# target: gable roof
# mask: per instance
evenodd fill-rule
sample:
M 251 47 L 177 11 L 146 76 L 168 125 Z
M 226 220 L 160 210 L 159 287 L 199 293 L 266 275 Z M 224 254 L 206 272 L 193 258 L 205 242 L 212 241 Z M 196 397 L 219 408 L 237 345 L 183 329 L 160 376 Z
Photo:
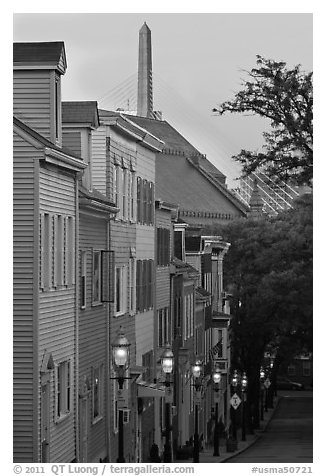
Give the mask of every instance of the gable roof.
M 157 155 L 156 189 L 158 198 L 178 204 L 181 210 L 203 213 L 209 213 L 233 215 L 246 215 L 248 209 L 225 185 L 225 176 L 218 169 L 175 129 L 166 121 L 162 121 L 136 116 L 128 116 L 131 121 L 141 126 L 162 139 L 165 144 L 162 154 Z
M 19 43 L 17 42 L 13 44 L 13 58 L 14 66 L 38 65 L 51 66 L 55 68 L 58 68 L 61 73 L 64 73 L 67 67 L 64 43 L 63 41 L 57 41 L 55 42 L 23 42 Z
M 225 183 L 226 176 L 219 170 L 185 138 L 165 120 L 164 121 L 136 116 L 128 116 L 132 121 L 144 128 L 163 140 L 165 144 L 163 152 L 168 154 L 188 156 L 193 157 L 197 157 L 200 162 L 202 167 L 217 178 L 221 183 Z
M 99 125 L 99 117 L 98 112 L 97 101 L 63 101 L 62 104 L 62 123 L 65 124 L 81 124 L 81 123 L 93 128 L 97 128 Z
M 130 120 L 130 117 L 123 114 L 118 111 L 111 111 L 99 109 L 99 114 L 101 122 L 107 125 L 118 128 L 119 132 L 128 136 L 132 136 L 136 142 L 140 142 L 143 146 L 148 148 L 156 152 L 161 152 L 164 146 L 164 142 L 160 138 L 144 128 Z

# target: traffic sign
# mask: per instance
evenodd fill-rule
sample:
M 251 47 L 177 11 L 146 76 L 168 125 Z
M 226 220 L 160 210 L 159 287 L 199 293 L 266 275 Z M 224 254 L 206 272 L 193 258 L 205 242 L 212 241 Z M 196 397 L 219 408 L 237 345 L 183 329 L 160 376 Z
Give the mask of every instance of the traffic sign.
M 118 409 L 127 409 L 128 407 L 128 393 L 126 389 L 118 389 L 117 392 L 117 403 Z
M 230 401 L 231 406 L 236 410 L 241 403 L 241 400 L 239 396 L 235 393 L 234 393 L 231 398 Z
M 265 388 L 267 388 L 268 389 L 271 384 L 271 382 L 269 378 L 266 378 L 265 382 L 264 383 Z

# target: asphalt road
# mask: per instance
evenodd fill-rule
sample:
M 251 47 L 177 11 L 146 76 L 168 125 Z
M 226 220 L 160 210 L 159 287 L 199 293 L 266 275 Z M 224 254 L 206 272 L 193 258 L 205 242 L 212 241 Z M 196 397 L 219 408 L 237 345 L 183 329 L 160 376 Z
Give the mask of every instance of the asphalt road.
M 266 430 L 258 441 L 242 453 L 226 462 L 231 463 L 308 463 L 313 461 L 313 403 L 312 392 L 306 391 L 280 391 L 278 395 L 283 397 L 280 400 L 277 408 Z

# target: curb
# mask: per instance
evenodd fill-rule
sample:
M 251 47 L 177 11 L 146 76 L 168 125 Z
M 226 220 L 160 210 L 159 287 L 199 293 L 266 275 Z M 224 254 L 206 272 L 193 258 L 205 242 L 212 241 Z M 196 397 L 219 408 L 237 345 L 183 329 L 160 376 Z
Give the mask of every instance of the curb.
M 223 463 L 228 461 L 247 450 L 248 448 L 252 446 L 262 437 L 264 432 L 267 430 L 270 423 L 274 414 L 276 411 L 282 396 L 278 396 L 276 401 L 272 412 L 264 427 L 260 430 L 259 429 L 259 434 L 255 435 L 256 436 L 248 445 L 243 448 L 239 450 L 238 450 L 231 455 L 224 457 L 219 462 L 219 463 Z

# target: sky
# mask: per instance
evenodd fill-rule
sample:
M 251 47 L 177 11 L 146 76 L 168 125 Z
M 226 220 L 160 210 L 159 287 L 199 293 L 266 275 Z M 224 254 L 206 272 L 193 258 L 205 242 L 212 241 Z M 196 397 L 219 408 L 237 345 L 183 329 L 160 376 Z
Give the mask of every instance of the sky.
M 268 126 L 267 121 L 258 118 L 233 115 L 218 116 L 212 112 L 213 108 L 225 100 L 232 98 L 235 92 L 241 89 L 241 80 L 246 79 L 245 70 L 249 71 L 255 66 L 256 54 L 279 61 L 285 61 L 289 68 L 301 63 L 303 71 L 311 71 L 313 67 L 313 34 L 312 13 L 99 13 L 16 13 L 13 17 L 13 41 L 65 41 L 68 69 L 62 80 L 62 100 L 97 100 L 100 107 L 110 109 L 135 109 L 139 31 L 145 20 L 151 30 L 152 38 L 153 82 L 154 110 L 162 110 L 163 118 L 176 128 L 216 166 L 227 176 L 228 187 L 236 186 L 235 178 L 240 175 L 240 167 L 231 157 L 242 149 L 257 150 L 263 144 L 262 133 Z

